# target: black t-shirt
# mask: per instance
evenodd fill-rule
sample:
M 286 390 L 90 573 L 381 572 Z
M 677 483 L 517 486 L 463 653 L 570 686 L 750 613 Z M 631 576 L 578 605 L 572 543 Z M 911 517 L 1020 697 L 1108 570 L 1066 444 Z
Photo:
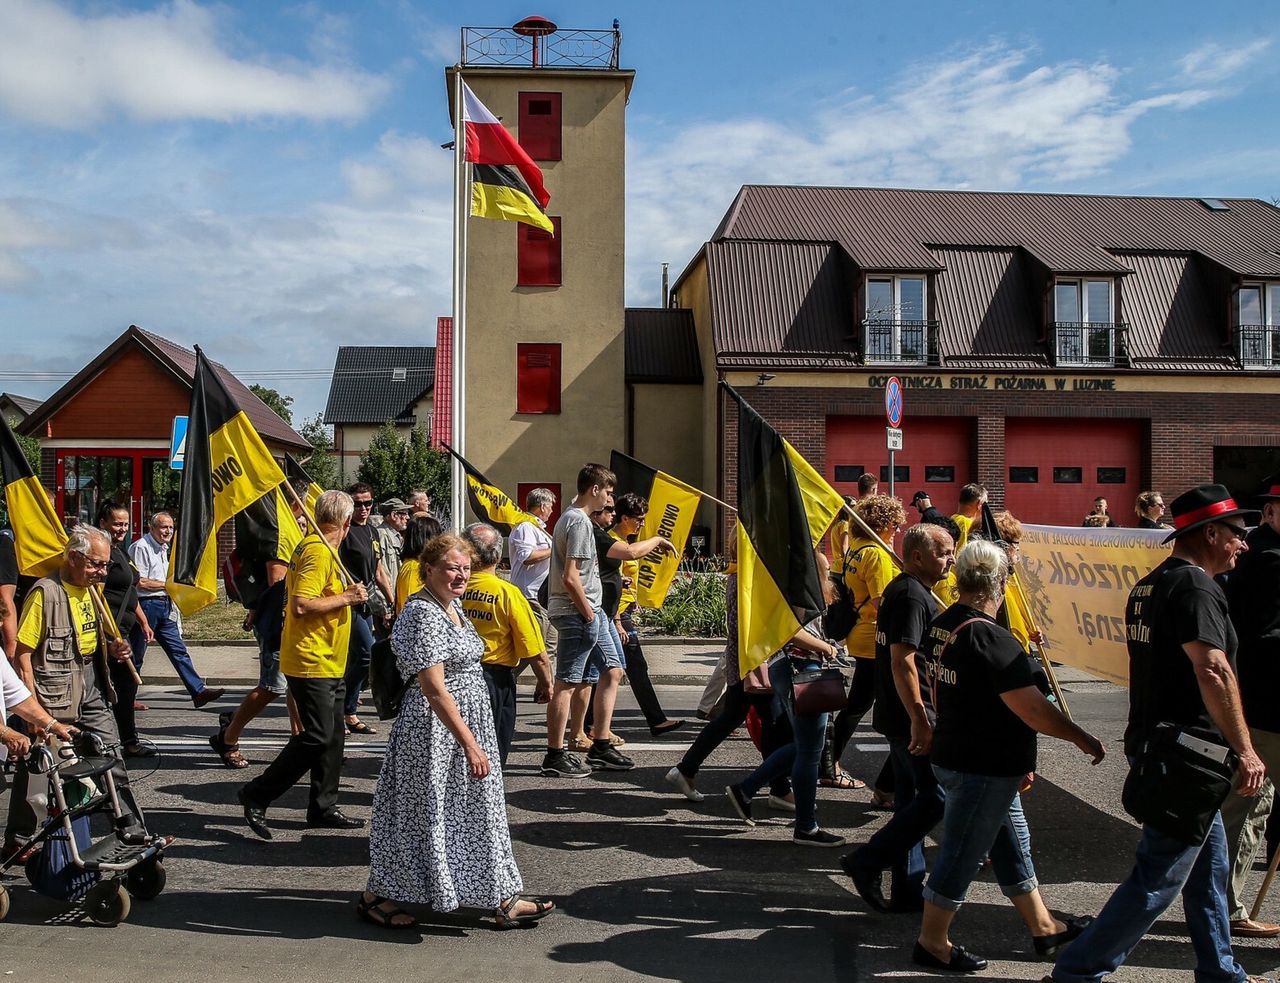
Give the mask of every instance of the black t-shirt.
M 1158 522 L 1146 516 L 1140 516 L 1138 523 L 1137 528 L 1144 529 L 1158 529 L 1165 528 Z
M 1235 569 L 1226 586 L 1231 619 L 1238 636 L 1237 668 L 1245 716 L 1249 726 L 1272 732 L 1280 732 L 1280 629 L 1280 535 L 1267 525 L 1259 525 L 1247 537 L 1248 551 L 1239 557 Z
M 1036 763 L 1036 733 L 1006 706 L 1000 694 L 1035 685 L 1026 656 L 1014 637 L 982 612 L 957 602 L 932 622 L 923 644 L 937 719 L 930 760 L 933 764 L 959 772 L 1009 777 L 1034 771 Z M 973 617 L 981 620 L 963 627 L 948 646 L 945 641 L 956 628 Z
M 886 588 L 882 596 L 877 618 L 875 642 L 876 661 L 873 724 L 876 731 L 889 738 L 908 739 L 910 735 L 910 717 L 897 691 L 893 676 L 891 649 L 892 644 L 908 644 L 917 648 L 915 662 L 927 714 L 933 719 L 924 657 L 919 651 L 930 623 L 936 614 L 936 605 L 928 588 L 910 574 L 900 573 Z
M 8 535 L 0 534 L 0 586 L 7 585 L 17 587 L 19 576 L 14 540 Z
M 138 572 L 132 565 L 125 550 L 113 541 L 111 548 L 110 563 L 103 586 L 103 597 L 122 634 L 127 634 L 136 622 L 137 597 L 136 588 L 139 578 Z
M 351 525 L 339 548 L 339 557 L 343 565 L 356 581 L 363 583 L 370 593 L 377 589 L 376 574 L 378 559 L 375 530 L 371 524 Z M 368 604 L 355 607 L 357 613 L 367 616 L 369 612 Z
M 602 590 L 602 602 L 601 607 L 605 615 L 611 620 L 616 616 L 619 606 L 622 587 L 621 560 L 608 558 L 608 551 L 617 541 L 608 532 L 593 524 L 593 530 L 598 556 L 598 564 Z
M 1130 594 L 1126 609 L 1127 644 L 1130 663 L 1130 710 L 1124 745 L 1127 755 L 1138 754 L 1155 726 L 1162 722 L 1211 730 L 1215 727 L 1202 699 L 1192 662 L 1182 646 L 1189 642 L 1199 641 L 1221 650 L 1234 662 L 1238 638 L 1229 618 L 1227 598 L 1220 587 L 1203 569 L 1182 558 L 1171 556 L 1135 585 Z

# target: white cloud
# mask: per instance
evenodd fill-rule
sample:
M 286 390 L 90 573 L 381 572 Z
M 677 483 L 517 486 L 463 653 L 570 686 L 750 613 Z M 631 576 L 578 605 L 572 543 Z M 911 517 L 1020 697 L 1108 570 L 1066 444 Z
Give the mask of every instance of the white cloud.
M 0 110 L 17 119 L 64 128 L 83 126 L 118 114 L 142 121 L 193 119 L 221 121 L 292 117 L 320 120 L 361 118 L 388 91 L 385 79 L 344 66 L 264 63 L 235 57 L 223 44 L 213 12 L 189 0 L 175 0 L 155 10 L 81 17 L 53 0 L 5 0 L 0 5 Z M 316 37 L 330 37 L 319 46 L 332 50 L 338 27 L 320 24 Z
M 995 43 L 971 51 L 909 68 L 881 94 L 841 93 L 805 116 L 778 120 L 747 118 L 690 121 L 677 128 L 649 120 L 648 132 L 661 134 L 661 141 L 632 139 L 628 149 L 628 303 L 653 303 L 661 260 L 672 261 L 676 273 L 710 235 L 742 183 L 765 183 L 1016 189 L 1030 186 L 1054 189 L 1104 172 L 1130 151 L 1132 126 L 1147 113 L 1189 109 L 1212 96 L 1206 89 L 1186 87 L 1141 99 L 1126 99 L 1121 93 L 1122 70 L 1106 63 L 1035 64 L 1029 51 Z
M 1206 83 L 1223 81 L 1237 74 L 1252 63 L 1268 50 L 1272 42 L 1270 38 L 1259 38 L 1242 45 L 1227 45 L 1212 41 L 1206 42 L 1180 59 L 1179 64 L 1184 76 L 1197 82 Z

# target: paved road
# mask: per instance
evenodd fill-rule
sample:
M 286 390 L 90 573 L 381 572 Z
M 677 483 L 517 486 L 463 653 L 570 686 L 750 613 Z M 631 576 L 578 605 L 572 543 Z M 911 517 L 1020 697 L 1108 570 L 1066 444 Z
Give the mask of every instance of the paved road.
M 249 837 L 234 801 L 235 790 L 282 744 L 283 713 L 273 712 L 243 743 L 254 769 L 239 773 L 223 769 L 206 749 L 218 706 L 195 712 L 180 691 L 152 685 L 144 693 L 152 708 L 140 720 L 165 753 L 157 772 L 137 783 L 153 829 L 181 837 L 169 856 L 169 886 L 159 900 L 135 903 L 129 922 L 112 930 L 69 921 L 65 906 L 34 895 L 21 880 L 12 883 L 14 912 L 0 930 L 0 973 L 15 980 L 306 981 L 310 980 L 551 981 L 848 981 L 920 977 L 906 958 L 917 927 L 912 917 L 870 914 L 838 871 L 838 851 L 797 849 L 780 814 L 749 830 L 734 819 L 722 795 L 695 806 L 671 794 L 661 781 L 693 727 L 660 741 L 651 740 L 625 690 L 620 724 L 640 767 L 577 782 L 544 780 L 535 774 L 541 747 L 538 709 L 522 701 L 518 744 L 506 776 L 512 833 L 528 889 L 558 898 L 564 912 L 528 930 L 500 933 L 468 914 L 431 918 L 421 931 L 389 934 L 355 920 L 351 901 L 363 883 L 368 846 L 361 834 L 308 831 L 303 826 L 304 789 L 296 789 L 271 814 L 278 838 L 269 845 Z M 1096 911 L 1130 864 L 1137 831 L 1118 810 L 1121 763 L 1116 755 L 1096 769 L 1065 744 L 1042 741 L 1041 779 L 1026 799 L 1038 870 L 1051 907 L 1080 912 Z M 1016 917 L 987 875 L 975 885 L 957 924 L 955 937 L 993 960 L 986 978 L 1037 980 L 1044 974 Z M 1116 980 L 1188 980 L 1191 954 L 1176 910 L 1163 920 Z M 1078 680 L 1067 687 L 1075 715 L 1114 748 L 1122 728 L 1124 693 L 1108 684 Z M 350 742 L 342 796 L 350 812 L 367 817 L 379 762 L 379 738 Z M 885 820 L 867 805 L 867 793 L 821 792 L 822 824 L 860 840 Z M 719 750 L 700 777 L 704 790 L 717 790 L 752 763 L 755 749 L 741 736 Z M 873 777 L 883 754 L 878 736 L 862 730 L 845 762 L 856 775 Z M 1264 941 L 1238 949 L 1250 973 L 1267 972 L 1280 963 L 1280 948 Z M 686 685 L 660 689 L 671 715 L 690 714 L 700 690 Z

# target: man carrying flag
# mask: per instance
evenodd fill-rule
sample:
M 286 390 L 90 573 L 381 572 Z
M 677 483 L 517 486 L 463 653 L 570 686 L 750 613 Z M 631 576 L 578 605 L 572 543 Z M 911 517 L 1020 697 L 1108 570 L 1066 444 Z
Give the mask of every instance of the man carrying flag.
M 541 171 L 514 137 L 474 94 L 466 83 L 462 82 L 462 120 L 465 133 L 465 160 L 473 164 L 471 191 L 471 216 L 519 222 L 536 227 L 554 236 L 555 228 L 545 211 L 551 197 L 545 188 Z

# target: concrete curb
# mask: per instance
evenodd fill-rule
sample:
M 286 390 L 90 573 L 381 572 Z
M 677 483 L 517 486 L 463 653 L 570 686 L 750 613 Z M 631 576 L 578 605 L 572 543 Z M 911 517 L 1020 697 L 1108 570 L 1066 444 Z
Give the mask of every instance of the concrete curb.
M 681 674 L 650 674 L 650 680 L 654 685 L 667 686 L 705 686 L 710 671 L 705 675 Z M 205 676 L 205 684 L 211 687 L 255 687 L 258 683 L 258 675 L 242 675 L 231 674 Z M 167 688 L 181 688 L 181 684 L 175 675 L 168 674 L 149 676 L 144 672 L 144 686 L 159 686 Z M 520 683 L 520 690 L 528 689 L 532 693 L 532 683 L 528 684 Z

